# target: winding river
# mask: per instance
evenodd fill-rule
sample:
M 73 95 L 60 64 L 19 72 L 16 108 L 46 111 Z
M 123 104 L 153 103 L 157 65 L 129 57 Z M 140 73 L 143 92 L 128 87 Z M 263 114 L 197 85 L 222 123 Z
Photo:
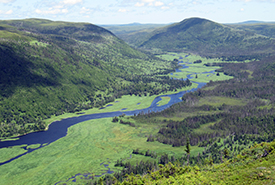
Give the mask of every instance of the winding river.
M 148 108 L 138 110 L 130 111 L 119 111 L 113 112 L 99 113 L 87 115 L 82 115 L 75 117 L 64 119 L 60 121 L 56 121 L 50 124 L 48 130 L 39 132 L 32 133 L 18 137 L 17 140 L 3 141 L 0 142 L 0 148 L 10 147 L 24 145 L 23 147 L 26 151 L 26 152 L 8 160 L 1 163 L 0 162 L 0 166 L 6 164 L 32 152 L 40 149 L 56 141 L 61 138 L 66 136 L 68 128 L 74 125 L 84 121 L 95 119 L 113 117 L 118 116 L 122 114 L 129 115 L 133 115 L 141 113 L 158 112 L 163 110 L 178 102 L 182 101 L 181 98 L 185 93 L 190 92 L 196 91 L 198 89 L 203 87 L 207 83 L 192 82 L 198 84 L 197 88 L 192 89 L 187 91 L 182 91 L 175 94 L 167 95 L 163 95 L 156 97 Z M 158 106 L 158 102 L 162 100 L 162 97 L 170 97 L 170 100 L 168 104 L 160 106 Z M 102 165 L 109 170 L 101 175 L 111 173 L 110 169 L 107 164 L 102 163 Z M 74 180 L 78 175 L 87 176 L 91 174 L 77 174 L 68 180 Z M 29 148 L 26 146 L 37 144 L 40 146 L 36 148 Z M 181 63 L 182 69 L 189 67 Z M 192 79 L 191 75 L 186 78 Z M 213 71 L 206 73 L 214 73 Z M 180 68 L 176 71 L 179 72 Z

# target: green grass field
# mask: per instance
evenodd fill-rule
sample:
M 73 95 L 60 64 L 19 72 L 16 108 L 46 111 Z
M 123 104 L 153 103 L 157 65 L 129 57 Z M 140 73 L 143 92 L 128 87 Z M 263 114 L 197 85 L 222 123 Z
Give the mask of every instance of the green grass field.
M 80 123 L 69 128 L 67 136 L 45 147 L 35 151 L 7 164 L 0 166 L 1 184 L 53 184 L 60 181 L 65 181 L 71 177 L 79 173 L 94 173 L 95 175 L 99 175 L 106 170 L 103 165 L 99 165 L 103 162 L 110 162 L 111 169 L 115 171 L 119 169 L 114 168 L 115 162 L 119 159 L 128 159 L 133 149 L 139 148 L 142 151 L 150 150 L 160 154 L 166 153 L 180 156 L 184 154 L 184 147 L 174 147 L 156 142 L 146 142 L 148 134 L 158 131 L 159 125 L 137 125 L 137 127 L 130 127 L 130 126 L 117 123 L 113 123 L 111 118 L 106 118 L 104 119 L 92 120 Z M 20 153 L 22 149 L 16 147 L 5 149 L 0 150 L 1 154 L 9 152 Z M 133 155 L 131 160 L 148 160 L 149 158 L 138 155 Z M 194 155 L 199 151 L 201 152 L 203 148 L 194 147 L 192 151 Z
M 176 72 L 171 75 L 170 73 L 169 75 L 170 77 L 179 79 L 183 79 L 187 78 L 187 75 L 191 75 L 192 78 L 191 81 L 198 82 L 202 82 L 207 83 L 212 80 L 213 81 L 221 81 L 228 80 L 233 78 L 232 76 L 224 75 L 223 73 L 219 73 L 217 76 L 217 72 L 211 73 L 204 73 L 206 72 L 210 72 L 219 69 L 219 67 L 208 67 L 203 64 L 219 63 L 224 62 L 226 62 L 216 59 L 209 59 L 194 55 L 189 55 L 186 53 L 178 53 L 180 54 L 172 53 L 168 53 L 163 55 L 159 55 L 160 58 L 168 60 L 179 59 L 179 61 L 183 61 L 179 64 L 183 64 L 189 67 L 187 68 L 181 69 L 180 68 L 181 72 Z M 201 63 L 192 63 L 197 60 L 201 60 L 203 62 Z M 231 61 L 228 63 L 234 63 L 237 61 Z M 182 59 L 178 58 L 182 57 Z M 197 78 L 195 78 L 196 76 L 197 74 Z

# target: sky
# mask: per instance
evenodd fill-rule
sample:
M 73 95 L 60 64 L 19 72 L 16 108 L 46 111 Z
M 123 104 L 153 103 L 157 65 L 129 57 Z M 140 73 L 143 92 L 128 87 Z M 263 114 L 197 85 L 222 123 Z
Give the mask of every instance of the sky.
M 107 24 L 125 24 L 137 22 L 140 23 L 155 23 L 162 24 L 178 22 L 191 17 L 199 17 L 209 19 L 216 22 L 223 23 L 235 23 L 252 20 L 271 22 L 275 22 L 275 0 L 0 0 L 0 20 L 33 18 L 41 18 L 57 21 L 83 22 L 87 22 L 100 25 Z

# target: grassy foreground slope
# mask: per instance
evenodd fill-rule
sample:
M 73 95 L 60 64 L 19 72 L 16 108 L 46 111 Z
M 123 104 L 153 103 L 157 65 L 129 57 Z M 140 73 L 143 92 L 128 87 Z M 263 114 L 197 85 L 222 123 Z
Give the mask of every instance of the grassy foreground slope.
M 235 184 L 274 184 L 275 178 L 275 141 L 270 143 L 266 143 L 256 144 L 249 149 L 242 151 L 242 153 L 232 159 L 228 160 L 225 159 L 225 162 L 220 164 L 214 165 L 210 163 L 205 165 L 190 167 L 189 166 L 181 167 L 178 165 L 169 164 L 165 166 L 161 166 L 160 165 L 161 169 L 143 176 L 134 176 L 132 175 L 128 176 L 126 180 L 121 183 L 117 182 L 116 184 L 124 184 L 122 185 L 131 184 Z
M 148 36 L 144 37 L 144 40 L 142 44 L 138 44 L 139 47 L 147 49 L 160 49 L 166 51 L 185 51 L 190 52 L 197 53 L 201 55 L 212 56 L 223 56 L 256 55 L 267 54 L 272 53 L 275 47 L 275 39 L 261 35 L 255 33 L 237 29 L 208 20 L 199 18 L 189 18 L 177 23 L 158 29 L 153 32 Z
M 164 61 L 133 49 L 115 36 L 109 31 L 97 26 L 86 23 L 52 22 L 54 21 L 36 19 L 27 19 L 23 20 L 0 21 L 0 124 L 0 132 L 2 137 L 6 137 L 16 134 L 23 134 L 33 131 L 42 130 L 46 127 L 41 120 L 48 118 L 52 115 L 59 115 L 65 112 L 71 112 L 94 107 L 98 107 L 119 97 L 123 94 L 122 90 L 135 82 L 129 82 L 130 77 L 147 74 L 163 73 L 167 70 L 171 69 L 176 66 L 170 62 Z

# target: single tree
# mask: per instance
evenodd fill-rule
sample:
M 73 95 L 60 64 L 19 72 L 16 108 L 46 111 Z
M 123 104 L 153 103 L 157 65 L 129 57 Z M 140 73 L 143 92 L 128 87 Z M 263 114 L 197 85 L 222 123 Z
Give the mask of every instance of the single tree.
M 190 143 L 189 138 L 187 138 L 185 151 L 187 154 L 187 167 L 189 164 L 190 150 Z
M 229 157 L 229 152 L 227 148 L 225 148 L 224 151 L 224 157 L 228 159 Z

